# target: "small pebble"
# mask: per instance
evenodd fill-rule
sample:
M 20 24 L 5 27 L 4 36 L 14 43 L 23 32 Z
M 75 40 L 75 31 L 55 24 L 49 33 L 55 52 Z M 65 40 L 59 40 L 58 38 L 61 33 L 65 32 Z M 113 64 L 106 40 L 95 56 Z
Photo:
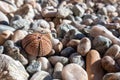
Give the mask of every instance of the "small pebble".
M 53 74 L 53 78 L 56 79 L 62 79 L 62 77 L 61 73 L 63 68 L 63 64 L 59 62 L 58 61 L 55 65 L 55 66 Z
M 51 65 L 54 65 L 58 62 L 60 62 L 64 65 L 68 63 L 68 58 L 60 56 L 52 56 L 47 59 L 53 64 Z
M 29 65 L 28 67 L 27 65 L 27 71 L 32 74 L 36 72 L 42 71 L 41 70 L 41 63 L 37 61 L 33 60 Z
M 38 71 L 40 72 L 36 72 L 30 79 L 31 80 L 52 80 L 52 76 L 47 72 L 43 71 Z

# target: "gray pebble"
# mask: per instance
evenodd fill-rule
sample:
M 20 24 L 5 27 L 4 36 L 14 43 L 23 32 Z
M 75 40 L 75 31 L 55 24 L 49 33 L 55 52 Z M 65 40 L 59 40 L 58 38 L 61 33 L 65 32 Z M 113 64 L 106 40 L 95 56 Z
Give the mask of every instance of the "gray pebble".
M 4 50 L 4 46 L 0 46 L 0 54 L 2 54 Z
M 29 65 L 27 68 L 27 71 L 32 74 L 33 73 L 40 71 L 41 71 L 41 63 L 37 61 L 33 60 Z
M 52 56 L 47 59 L 53 64 L 51 65 L 54 65 L 58 62 L 60 62 L 64 65 L 68 63 L 68 58 L 61 56 Z
M 95 37 L 95 39 L 93 41 L 93 47 L 101 53 L 102 56 L 104 52 L 109 48 L 112 43 L 113 42 L 109 39 L 103 36 L 99 36 Z
M 85 62 L 82 56 L 77 53 L 73 53 L 69 58 L 71 63 L 74 63 L 79 65 L 84 68 L 85 68 Z
M 66 47 L 66 48 L 62 50 L 60 54 L 63 56 L 67 57 L 71 55 L 71 54 L 75 52 L 75 49 L 71 47 Z

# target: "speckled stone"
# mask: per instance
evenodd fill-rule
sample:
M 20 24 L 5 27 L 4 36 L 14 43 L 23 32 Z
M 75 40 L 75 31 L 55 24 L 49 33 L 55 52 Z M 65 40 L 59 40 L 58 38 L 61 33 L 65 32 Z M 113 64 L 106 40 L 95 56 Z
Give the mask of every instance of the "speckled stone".
M 28 80 L 29 75 L 26 71 L 24 67 L 20 62 L 15 60 L 9 56 L 4 54 L 0 54 L 0 65 L 1 63 L 0 68 L 0 73 L 1 73 L 0 77 L 1 75 L 0 80 Z
M 19 20 L 14 20 L 11 24 L 11 25 L 13 28 L 18 29 L 28 30 L 30 27 L 31 22 L 29 20 L 25 19 L 17 19 Z
M 71 63 L 74 63 L 79 65 L 83 68 L 85 68 L 85 62 L 82 56 L 77 53 L 72 53 L 74 54 L 70 55 L 69 59 Z
M 28 60 L 20 53 L 20 49 L 14 45 L 14 42 L 10 40 L 8 40 L 3 44 L 5 49 L 4 51 L 6 51 L 4 53 L 12 57 L 13 59 L 18 60 L 24 65 L 28 64 Z
M 54 65 L 58 62 L 60 62 L 64 65 L 68 63 L 68 58 L 61 56 L 52 56 L 47 59 Z
M 41 70 L 41 63 L 38 61 L 33 60 L 27 67 L 27 71 L 32 74 L 36 72 L 42 71 Z
M 95 37 L 93 41 L 92 40 L 93 46 L 94 48 L 100 52 L 101 56 L 103 56 L 106 51 L 110 46 L 112 43 L 112 41 L 106 37 L 102 36 L 98 36 L 96 37 Z

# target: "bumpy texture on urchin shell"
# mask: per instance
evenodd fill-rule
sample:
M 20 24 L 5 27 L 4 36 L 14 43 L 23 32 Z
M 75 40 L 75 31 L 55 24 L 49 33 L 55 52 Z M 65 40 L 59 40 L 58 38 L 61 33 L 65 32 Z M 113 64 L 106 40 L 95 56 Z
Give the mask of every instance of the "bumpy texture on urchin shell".
M 32 33 L 34 34 L 30 34 L 25 37 L 22 41 L 22 46 L 26 52 L 30 55 L 35 56 L 44 56 L 48 55 L 51 51 L 52 49 L 52 45 L 49 33 Z

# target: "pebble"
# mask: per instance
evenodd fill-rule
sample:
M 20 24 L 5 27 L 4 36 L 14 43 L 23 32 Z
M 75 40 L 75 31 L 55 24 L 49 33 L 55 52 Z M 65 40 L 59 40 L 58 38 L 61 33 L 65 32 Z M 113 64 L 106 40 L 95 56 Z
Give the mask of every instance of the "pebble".
M 28 33 L 24 30 L 16 30 L 15 32 L 14 30 L 14 35 L 11 36 L 11 40 L 14 42 L 17 42 L 23 39 Z
M 88 75 L 88 79 L 91 80 L 102 80 L 102 79 L 104 75 L 104 71 L 102 67 L 101 63 L 100 59 L 101 60 L 99 52 L 95 50 L 90 50 L 87 55 L 86 58 L 86 70 Z M 99 73 L 98 74 L 98 72 L 99 72 Z
M 37 61 L 41 63 L 41 70 L 48 72 L 51 74 L 52 74 L 53 70 L 52 66 L 49 60 L 45 57 L 40 57 L 40 59 L 39 57 Z
M 1 74 L 2 77 L 0 77 L 0 80 L 4 80 L 8 79 L 9 80 L 20 80 L 18 79 L 23 80 L 28 80 L 29 75 L 26 71 L 24 67 L 20 62 L 15 60 L 7 55 L 3 54 L 0 54 L 0 65 L 1 63 L 0 68 L 0 72 L 2 75 Z M 6 77 L 3 77 L 4 75 Z
M 70 64 L 69 64 L 64 67 L 63 66 L 62 75 L 62 79 L 65 80 L 88 80 L 88 76 L 86 71 L 80 66 L 78 64 L 72 63 Z M 78 76 L 78 74 L 79 74 L 79 75 Z
M 4 46 L 0 46 L 0 54 L 3 54 L 4 48 Z
M 31 80 L 52 80 L 52 77 L 48 72 L 44 71 L 38 71 L 40 72 L 36 72 L 30 79 Z
M 74 63 L 79 65 L 83 68 L 85 69 L 85 61 L 83 57 L 77 53 L 72 53 L 74 54 L 71 54 L 69 58 L 70 62 L 70 63 Z
M 93 41 L 92 41 L 94 49 L 100 52 L 101 56 L 103 56 L 107 49 L 112 45 L 112 41 L 106 37 L 100 35 L 100 36 L 95 37 Z
M 103 80 L 119 80 L 120 78 L 120 73 L 118 72 L 114 73 L 108 73 L 104 75 Z
M 3 24 L 8 25 L 9 24 L 9 20 L 7 16 L 2 12 L 0 10 L 0 24 Z
M 12 32 L 16 30 L 10 26 L 0 24 L 0 32 L 7 30 L 12 31 Z
M 18 29 L 28 30 L 30 27 L 31 22 L 29 20 L 25 19 L 20 19 L 13 21 L 11 24 L 11 25 L 13 28 Z
M 68 57 L 73 53 L 75 52 L 75 49 L 71 47 L 66 47 L 66 48 L 62 50 L 60 54 L 63 56 Z
M 4 46 L 5 51 L 4 49 L 5 52 L 4 53 L 12 57 L 13 59 L 18 60 L 24 65 L 27 65 L 28 64 L 28 60 L 20 53 L 20 49 L 14 45 L 14 42 L 10 40 L 8 40 L 3 44 Z
M 90 42 L 89 38 L 85 37 L 84 38 L 83 37 L 77 47 L 77 52 L 83 56 L 85 56 L 91 48 L 91 40 Z
M 72 8 L 73 13 L 75 16 L 79 16 L 82 17 L 83 16 L 85 11 L 84 8 L 83 8 L 77 4 L 75 6 L 74 4 L 73 10 Z
M 2 13 L 6 13 L 15 12 L 17 9 L 17 7 L 7 3 L 3 1 L 0 1 L 0 11 L 4 12 Z
M 28 4 L 26 4 L 21 7 L 16 11 L 15 10 L 15 15 L 20 15 L 24 18 L 29 20 L 33 19 L 33 18 L 35 15 L 32 5 Z
M 2 31 L 0 34 L 0 45 L 4 44 L 5 41 L 9 39 L 10 39 L 11 35 L 13 35 L 13 32 L 9 30 L 4 30 L 6 31 Z
M 58 61 L 55 65 L 55 66 L 53 74 L 53 78 L 56 79 L 62 79 L 62 77 L 61 73 L 63 68 L 63 64 L 59 62 Z
M 67 57 L 59 56 L 52 56 L 47 59 L 53 64 L 51 65 L 54 65 L 58 62 L 60 62 L 64 65 L 68 63 L 68 58 Z
M 41 63 L 38 61 L 33 60 L 27 67 L 28 68 L 26 68 L 28 72 L 32 74 L 37 72 L 41 71 Z

